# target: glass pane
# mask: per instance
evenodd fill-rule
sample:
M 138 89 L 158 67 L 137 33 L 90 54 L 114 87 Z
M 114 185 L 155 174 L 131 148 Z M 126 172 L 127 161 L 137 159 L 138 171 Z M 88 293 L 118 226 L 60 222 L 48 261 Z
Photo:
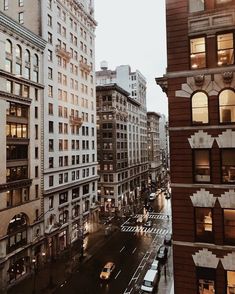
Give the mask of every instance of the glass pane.
M 195 12 L 204 10 L 204 0 L 189 0 L 189 12 Z
M 192 98 L 192 119 L 193 123 L 208 123 L 208 99 L 205 93 L 201 92 L 198 92 L 194 94 Z
M 226 65 L 233 64 L 234 62 L 234 58 L 233 39 L 233 35 L 232 33 L 228 33 L 229 34 L 218 35 L 217 38 L 218 53 L 217 51 L 218 57 L 217 55 L 218 61 L 218 65 Z
M 215 292 L 215 285 L 214 281 L 211 280 L 199 279 L 199 294 L 214 294 Z
M 235 294 L 235 271 L 227 271 L 227 294 Z
M 190 54 L 191 64 L 191 68 L 195 69 L 200 68 L 202 68 L 206 66 L 206 62 L 205 47 L 205 38 L 203 37 L 201 38 L 191 39 L 190 42 Z
M 226 242 L 230 244 L 234 244 L 235 242 L 235 210 L 229 209 L 224 209 L 224 235 Z

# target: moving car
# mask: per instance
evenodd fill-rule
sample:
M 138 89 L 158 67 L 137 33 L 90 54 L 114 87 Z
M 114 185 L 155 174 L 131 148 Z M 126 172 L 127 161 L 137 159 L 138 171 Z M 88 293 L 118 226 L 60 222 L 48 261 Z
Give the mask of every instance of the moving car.
M 168 252 L 168 247 L 167 247 L 164 245 L 162 245 L 158 250 L 156 258 L 157 260 L 164 261 L 166 260 Z
M 115 264 L 112 262 L 107 262 L 103 268 L 100 274 L 100 279 L 105 280 L 106 280 L 110 279 L 111 275 L 115 268 Z
M 151 201 L 156 199 L 156 194 L 155 193 L 151 193 L 149 196 L 149 200 Z
M 164 244 L 170 246 L 171 244 L 172 235 L 169 233 L 165 235 L 164 240 Z

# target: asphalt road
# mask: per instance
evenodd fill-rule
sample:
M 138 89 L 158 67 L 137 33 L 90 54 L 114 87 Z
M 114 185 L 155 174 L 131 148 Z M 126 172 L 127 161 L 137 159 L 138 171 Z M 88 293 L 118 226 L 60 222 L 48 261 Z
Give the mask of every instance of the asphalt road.
M 136 225 L 136 221 L 139 216 L 137 215 L 127 220 L 120 226 L 120 230 L 116 232 L 92 258 L 81 266 L 78 272 L 75 272 L 70 280 L 65 282 L 55 293 L 78 294 L 95 294 L 104 293 L 115 294 L 140 293 L 140 287 L 144 276 L 156 255 L 158 249 L 163 242 L 164 236 L 170 230 L 170 222 L 167 216 L 169 212 L 168 202 L 162 197 L 151 203 L 155 211 L 149 214 L 149 218 L 152 220 L 152 228 L 146 228 Z M 100 280 L 99 276 L 104 264 L 109 261 L 115 262 L 115 269 L 110 280 L 106 282 Z M 165 270 L 164 265 L 162 265 L 162 271 Z

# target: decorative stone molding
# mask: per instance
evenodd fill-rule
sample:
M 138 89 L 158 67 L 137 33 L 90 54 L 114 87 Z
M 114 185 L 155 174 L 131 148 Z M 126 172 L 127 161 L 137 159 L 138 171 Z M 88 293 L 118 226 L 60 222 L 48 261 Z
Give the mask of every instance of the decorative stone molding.
M 209 250 L 204 248 L 201 250 L 200 250 L 193 255 L 192 255 L 195 265 L 200 267 L 215 268 L 213 269 L 217 268 L 219 262 L 219 258 L 217 258 L 215 254 L 214 255 L 211 251 L 207 251 Z
M 191 136 L 188 140 L 191 147 L 192 148 L 212 148 L 213 142 L 214 142 L 214 138 L 206 132 L 200 130 L 197 132 L 193 134 L 195 135 L 191 135 Z
M 224 72 L 222 75 L 224 83 L 226 84 L 230 84 L 232 82 L 233 78 L 233 72 Z
M 194 207 L 214 207 L 215 203 L 217 198 L 212 195 L 214 194 L 210 194 L 209 191 L 204 190 L 206 189 L 200 189 L 200 191 L 198 191 L 191 196 L 190 197 L 191 200 Z
M 220 135 L 216 139 L 217 143 L 220 149 L 221 148 L 235 148 L 235 131 L 230 130 L 232 129 L 228 129 L 225 131 Z
M 225 270 L 230 271 L 235 271 L 235 252 L 233 252 L 228 254 L 222 258 L 221 259 L 222 264 Z
M 219 201 L 221 207 L 224 208 L 228 208 L 235 209 L 235 190 L 229 190 L 229 192 L 225 192 L 225 193 L 220 196 L 222 197 L 218 197 L 218 201 Z
M 196 86 L 197 86 L 201 87 L 204 83 L 205 79 L 205 76 L 203 75 L 198 75 L 194 77 L 194 79 Z

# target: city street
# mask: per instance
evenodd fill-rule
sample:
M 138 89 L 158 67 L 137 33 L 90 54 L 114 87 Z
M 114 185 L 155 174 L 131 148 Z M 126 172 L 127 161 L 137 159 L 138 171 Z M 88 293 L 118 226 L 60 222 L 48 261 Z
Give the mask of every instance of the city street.
M 62 284 L 56 289 L 54 293 L 82 293 L 86 294 L 99 293 L 110 293 L 115 294 L 126 293 L 141 293 L 140 287 L 146 272 L 149 268 L 156 255 L 158 249 L 163 242 L 164 237 L 167 232 L 171 231 L 170 222 L 167 216 L 168 211 L 167 202 L 162 195 L 151 204 L 155 209 L 162 205 L 162 200 L 165 204 L 161 213 L 151 212 L 149 216 L 153 223 L 151 228 L 146 228 L 142 226 L 137 226 L 135 222 L 140 215 L 136 215 L 123 222 L 118 232 L 113 235 L 96 253 L 88 262 L 83 264 L 72 276 L 70 280 Z M 159 292 L 157 288 L 155 293 L 164 293 L 166 294 L 170 292 L 167 281 L 167 279 L 170 279 L 169 274 L 172 273 L 172 265 L 170 260 L 171 250 L 169 250 L 168 257 L 169 261 L 161 266 L 161 275 L 159 283 Z M 115 262 L 115 269 L 109 281 L 101 281 L 99 276 L 104 264 L 109 261 Z

